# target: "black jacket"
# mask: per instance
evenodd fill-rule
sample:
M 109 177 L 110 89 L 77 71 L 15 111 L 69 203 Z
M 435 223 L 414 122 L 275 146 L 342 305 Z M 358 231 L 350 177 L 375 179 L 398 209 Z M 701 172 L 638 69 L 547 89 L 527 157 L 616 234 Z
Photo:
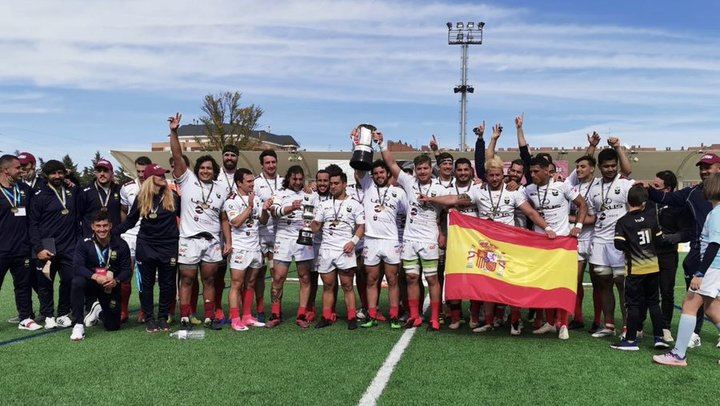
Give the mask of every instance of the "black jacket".
M 99 243 L 97 245 L 101 252 L 103 263 L 107 258 L 107 263 L 101 265 L 94 238 L 85 238 L 78 242 L 74 254 L 74 271 L 76 276 L 81 276 L 87 278 L 91 278 L 95 272 L 95 268 L 106 268 L 114 273 L 114 278 L 121 282 L 129 281 L 131 277 L 131 260 L 129 247 L 125 241 L 118 237 L 111 235 L 110 241 L 108 247 L 101 247 Z M 108 251 L 104 252 L 106 248 Z

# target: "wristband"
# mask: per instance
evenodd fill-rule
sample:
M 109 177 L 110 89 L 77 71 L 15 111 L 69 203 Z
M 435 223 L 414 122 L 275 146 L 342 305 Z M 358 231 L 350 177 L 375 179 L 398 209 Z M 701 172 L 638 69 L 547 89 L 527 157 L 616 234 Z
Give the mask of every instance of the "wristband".
M 552 231 L 554 230 L 549 226 L 548 226 L 543 229 L 547 232 Z
M 357 235 L 355 235 L 351 238 L 350 242 L 351 242 L 355 245 L 357 245 L 360 239 Z
M 387 144 L 385 140 L 384 140 L 379 144 L 379 148 L 381 152 L 383 152 L 387 151 Z

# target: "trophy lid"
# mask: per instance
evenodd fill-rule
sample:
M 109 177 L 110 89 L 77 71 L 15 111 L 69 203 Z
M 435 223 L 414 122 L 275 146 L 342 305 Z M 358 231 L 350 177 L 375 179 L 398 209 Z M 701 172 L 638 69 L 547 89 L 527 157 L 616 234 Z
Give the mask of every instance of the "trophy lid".
M 376 127 L 370 124 L 362 124 L 358 125 L 358 128 L 363 127 L 370 129 L 372 131 L 376 131 L 377 129 Z

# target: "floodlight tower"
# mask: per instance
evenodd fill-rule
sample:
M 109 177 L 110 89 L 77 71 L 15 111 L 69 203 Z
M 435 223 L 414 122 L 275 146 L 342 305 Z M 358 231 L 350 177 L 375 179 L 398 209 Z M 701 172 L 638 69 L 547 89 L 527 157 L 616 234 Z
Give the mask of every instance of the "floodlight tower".
M 460 102 L 460 135 L 459 144 L 461 152 L 466 150 L 467 93 L 474 93 L 474 88 L 467 84 L 467 75 L 468 49 L 469 45 L 482 45 L 484 22 L 467 22 L 466 24 L 462 22 L 452 23 L 448 21 L 448 45 L 461 45 L 461 58 L 462 62 L 461 79 L 461 84 L 453 89 L 454 93 L 460 93 L 461 97 Z

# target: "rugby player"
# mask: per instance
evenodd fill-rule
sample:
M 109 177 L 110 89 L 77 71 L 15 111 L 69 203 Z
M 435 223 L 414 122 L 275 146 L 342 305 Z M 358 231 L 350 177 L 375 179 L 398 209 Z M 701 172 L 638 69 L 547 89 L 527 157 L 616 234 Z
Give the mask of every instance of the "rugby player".
M 311 206 L 317 208 L 319 204 L 317 196 L 304 190 L 305 182 L 303 169 L 299 166 L 295 165 L 289 168 L 283 181 L 282 188 L 273 201 L 269 211 L 275 219 L 277 224 L 273 254 L 273 268 L 271 294 L 271 315 L 266 327 L 272 328 L 277 326 L 281 321 L 281 307 L 284 285 L 291 263 L 295 261 L 300 285 L 299 306 L 297 312 L 296 324 L 302 328 L 306 328 L 310 325 L 306 317 L 306 311 L 310 290 L 310 271 L 314 257 L 313 247 L 302 245 L 297 243 L 300 230 L 305 226 L 303 218 L 304 206 Z
M 207 155 L 199 157 L 192 172 L 182 158 L 182 149 L 178 136 L 178 130 L 182 116 L 179 113 L 169 118 L 171 152 L 175 163 L 172 174 L 181 193 L 180 236 L 178 254 L 178 261 L 181 280 L 180 289 L 180 301 L 181 323 L 186 328 L 190 327 L 190 317 L 192 312 L 190 302 L 193 280 L 198 276 L 198 267 L 203 284 L 204 312 L 204 325 L 210 329 L 219 331 L 222 327 L 222 321 L 215 318 L 215 289 L 214 285 L 218 267 L 223 257 L 231 251 L 232 245 L 229 224 L 222 208 L 227 196 L 227 192 L 222 183 L 216 180 L 219 173 L 219 166 L 211 156 Z
M 311 323 L 316 319 L 316 297 L 318 289 L 318 281 L 319 275 L 316 270 L 315 266 L 312 266 L 310 277 L 311 285 L 306 312 L 306 320 Z M 326 169 L 321 169 L 316 173 L 315 182 L 316 188 L 315 193 L 320 203 L 331 198 L 331 195 L 329 190 L 330 178 L 330 172 Z M 322 239 L 322 233 L 314 233 L 313 238 L 313 248 L 316 261 Z M 337 292 L 337 283 L 335 286 Z M 337 297 L 337 293 L 335 293 L 335 297 Z
M 222 150 L 222 165 L 217 179 L 223 186 L 226 190 L 228 198 L 234 194 L 235 186 L 234 177 L 237 167 L 239 152 L 239 148 L 233 144 L 226 144 Z M 218 270 L 215 279 L 215 316 L 216 320 L 224 320 L 225 318 L 223 311 L 222 302 L 223 293 L 225 288 L 225 277 L 228 264 L 227 260 L 229 256 L 223 256 L 223 260 L 218 266 Z
M 317 323 L 316 328 L 323 328 L 332 324 L 332 312 L 334 297 L 333 289 L 339 276 L 344 295 L 347 312 L 348 329 L 353 330 L 357 328 L 357 318 L 354 289 L 353 285 L 354 275 L 357 265 L 355 246 L 364 235 L 365 221 L 363 206 L 356 200 L 346 194 L 347 177 L 344 172 L 330 174 L 330 191 L 332 198 L 319 204 L 315 212 L 315 216 L 311 226 L 314 233 L 322 231 L 323 236 L 316 264 L 316 270 L 321 276 L 323 283 L 323 307 L 321 320 Z
M 256 279 L 263 262 L 258 229 L 260 224 L 267 223 L 269 216 L 268 210 L 271 202 L 267 200 L 264 205 L 254 194 L 254 176 L 251 171 L 245 168 L 241 168 L 234 172 L 235 193 L 225 201 L 223 209 L 226 213 L 232 228 L 232 251 L 230 263 L 231 275 L 231 288 L 228 296 L 231 327 L 237 331 L 245 331 L 250 327 L 264 327 L 265 324 L 252 317 L 251 311 L 254 298 Z M 240 304 L 242 300 L 242 319 L 240 315 Z

